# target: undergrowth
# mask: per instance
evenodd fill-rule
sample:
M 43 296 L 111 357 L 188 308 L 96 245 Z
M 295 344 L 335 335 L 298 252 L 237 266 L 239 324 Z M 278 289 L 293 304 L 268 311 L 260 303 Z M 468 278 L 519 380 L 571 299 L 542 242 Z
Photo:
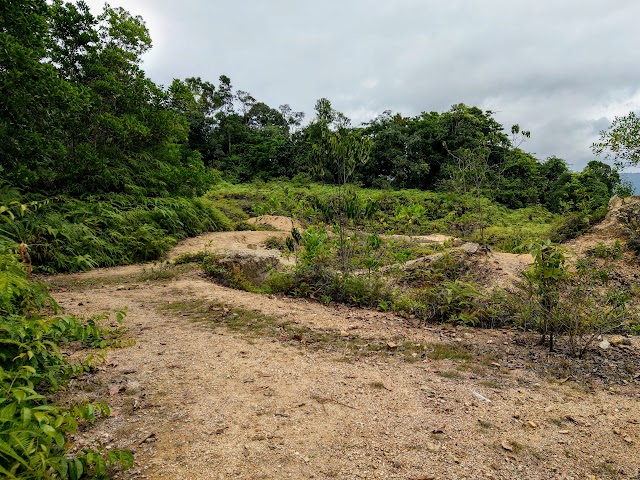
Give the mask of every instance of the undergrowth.
M 44 286 L 30 280 L 19 248 L 0 239 L 0 473 L 4 478 L 19 479 L 68 478 L 74 480 L 82 478 L 105 478 L 116 468 L 129 468 L 134 460 L 130 452 L 118 450 L 98 451 L 87 449 L 73 452 L 70 438 L 82 424 L 93 423 L 98 417 L 110 415 L 108 405 L 85 403 L 65 408 L 50 404 L 48 394 L 65 387 L 70 379 L 92 370 L 101 356 L 90 354 L 80 361 L 71 364 L 60 348 L 70 342 L 78 343 L 89 349 L 103 349 L 116 343 L 121 327 L 105 328 L 105 316 L 83 319 L 68 315 L 61 315 L 59 308 Z M 120 312 L 115 315 L 119 324 L 125 313 Z
M 180 239 L 207 231 L 230 230 L 232 226 L 230 220 L 207 200 L 182 198 L 146 198 L 112 194 L 103 196 L 89 196 L 82 199 L 58 198 L 47 201 L 31 214 L 0 226 L 0 234 L 24 246 L 36 271 L 52 273 L 57 272 L 86 270 L 96 267 L 112 266 L 159 259 Z
M 389 190 L 369 189 L 350 186 L 357 195 L 370 200 L 377 207 L 376 214 L 362 221 L 361 229 L 374 233 L 391 233 L 412 235 L 423 235 L 433 233 L 446 233 L 476 241 L 480 238 L 475 211 L 477 200 L 471 197 L 454 193 L 413 190 Z M 239 209 L 247 215 L 263 215 L 267 214 L 292 216 L 307 225 L 324 221 L 324 209 L 336 194 L 337 186 L 314 183 L 299 185 L 292 182 L 271 181 L 235 185 L 221 182 L 214 186 L 205 196 L 217 205 L 231 205 L 228 209 L 236 212 L 236 218 L 240 218 Z M 486 240 L 493 248 L 512 252 L 516 247 L 541 239 L 548 238 L 551 226 L 561 216 L 548 212 L 544 207 L 536 206 L 512 210 L 486 199 L 484 224 Z

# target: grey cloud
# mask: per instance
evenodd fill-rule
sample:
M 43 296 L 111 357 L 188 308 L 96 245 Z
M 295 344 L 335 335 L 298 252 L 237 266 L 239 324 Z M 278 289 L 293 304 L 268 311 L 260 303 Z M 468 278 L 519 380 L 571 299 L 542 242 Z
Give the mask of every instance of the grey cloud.
M 361 0 L 326 0 L 322 2 L 303 2 L 296 0 L 238 0 L 234 2 L 213 2 L 205 0 L 119 0 L 121 6 L 147 19 L 156 47 L 145 59 L 145 68 L 153 80 L 166 85 L 175 77 L 199 76 L 214 81 L 223 72 L 231 78 L 235 86 L 274 106 L 285 103 L 311 114 L 316 98 L 326 97 L 357 124 L 387 109 L 414 116 L 422 111 L 443 111 L 459 101 L 496 111 L 496 118 L 508 127 L 515 122 L 532 131 L 532 139 L 523 146 L 541 158 L 557 154 L 579 169 L 592 158 L 590 143 L 626 102 L 630 110 L 639 109 L 637 81 L 640 75 L 640 32 L 635 26 L 640 14 L 640 2 L 633 0 L 540 0 L 534 3 L 517 0 L 450 0 L 444 3 L 428 0 L 399 0 L 377 3 Z

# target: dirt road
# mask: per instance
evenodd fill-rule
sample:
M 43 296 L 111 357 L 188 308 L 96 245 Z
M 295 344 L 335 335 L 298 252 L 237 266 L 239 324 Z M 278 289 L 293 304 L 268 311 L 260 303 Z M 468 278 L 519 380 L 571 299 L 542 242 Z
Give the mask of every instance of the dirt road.
M 130 448 L 136 453 L 136 466 L 120 478 L 177 479 L 512 479 L 516 478 L 545 479 L 640 478 L 640 390 L 637 382 L 586 385 L 544 374 L 519 359 L 536 346 L 521 346 L 522 337 L 507 331 L 476 331 L 437 326 L 419 327 L 391 314 L 242 292 L 215 285 L 201 276 L 195 267 L 154 268 L 148 265 L 108 269 L 51 278 L 56 300 L 71 313 L 87 314 L 128 307 L 127 324 L 132 345 L 109 352 L 103 370 L 72 385 L 69 398 L 107 401 L 113 414 L 76 438 L 79 445 L 98 443 L 106 448 Z M 638 368 L 638 355 L 632 354 L 629 368 Z M 202 245 L 192 240 L 193 250 Z

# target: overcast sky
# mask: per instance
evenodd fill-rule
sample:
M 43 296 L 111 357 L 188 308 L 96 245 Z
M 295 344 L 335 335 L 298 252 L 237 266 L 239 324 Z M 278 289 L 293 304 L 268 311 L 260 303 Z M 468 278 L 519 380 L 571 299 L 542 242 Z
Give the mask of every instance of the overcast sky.
M 531 131 L 531 139 L 521 146 L 541 159 L 554 155 L 565 159 L 575 169 L 581 169 L 592 157 L 590 145 L 615 116 L 640 109 L 640 0 L 394 0 L 375 2 L 368 0 L 327 0 L 310 2 L 302 0 L 111 0 L 111 6 L 120 6 L 145 19 L 155 45 L 145 57 L 144 70 L 156 83 L 167 85 L 175 78 L 198 76 L 216 83 L 221 73 L 230 77 L 235 88 L 244 90 L 273 107 L 286 103 L 311 117 L 316 99 L 326 96 L 334 107 L 351 118 L 354 125 L 370 120 L 387 109 L 410 116 L 426 111 L 443 111 L 460 102 L 496 112 L 494 117 L 509 130 L 514 122 Z M 97 13 L 105 2 L 101 0 L 87 2 Z

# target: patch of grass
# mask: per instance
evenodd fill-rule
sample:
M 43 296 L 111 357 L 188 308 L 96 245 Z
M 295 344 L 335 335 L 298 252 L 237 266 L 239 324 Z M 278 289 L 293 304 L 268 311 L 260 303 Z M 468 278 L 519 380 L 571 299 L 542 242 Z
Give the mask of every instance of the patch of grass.
M 140 282 L 166 280 L 170 280 L 175 278 L 185 271 L 185 268 L 178 268 L 177 266 L 169 264 L 165 264 L 154 266 L 144 268 L 142 273 L 135 279 Z
M 482 419 L 478 419 L 478 423 L 481 428 L 489 430 L 494 428 L 494 426 L 492 423 Z
M 285 240 L 282 237 L 273 236 L 266 239 L 263 243 L 265 247 L 270 249 L 277 250 L 283 252 L 287 251 Z
M 549 376 L 554 380 L 567 378 L 572 377 L 576 375 L 576 366 L 575 362 L 568 358 L 557 358 L 553 364 L 549 367 L 548 372 Z
M 616 240 L 613 245 L 607 245 L 602 242 L 600 242 L 594 247 L 587 251 L 587 254 L 594 256 L 598 258 L 616 260 L 621 259 L 623 251 L 623 247 L 619 240 Z
M 173 263 L 177 265 L 191 263 L 201 263 L 212 253 L 207 251 L 198 251 L 200 252 L 186 253 L 180 255 L 174 259 Z
M 213 200 L 209 199 L 210 203 L 213 207 L 217 209 L 221 212 L 232 222 L 237 225 L 238 223 L 243 222 L 249 218 L 249 216 L 241 207 L 238 203 L 234 202 L 227 201 L 222 199 Z
M 473 357 L 471 353 L 461 345 L 456 343 L 435 343 L 430 346 L 429 350 L 427 353 L 427 357 L 433 360 L 443 360 L 447 359 L 452 360 L 459 360 L 468 361 L 472 359 Z
M 462 370 L 468 371 L 475 375 L 483 375 L 487 373 L 487 369 L 485 365 L 482 364 L 483 360 L 482 358 L 477 362 L 465 362 L 460 364 L 455 368 Z
M 556 417 L 548 419 L 549 422 L 559 427 L 560 427 L 564 426 L 565 422 L 565 419 L 561 417 Z
M 503 388 L 503 384 L 495 380 L 490 379 L 480 380 L 479 384 L 485 387 L 490 388 L 498 389 Z
M 398 358 L 408 362 L 413 362 L 428 357 L 434 359 L 471 360 L 473 356 L 461 346 L 445 344 L 423 344 L 407 341 L 392 342 L 380 339 L 370 339 L 352 335 L 344 335 L 334 329 L 314 329 L 288 321 L 281 321 L 274 317 L 257 312 L 236 308 L 229 308 L 222 304 L 207 302 L 195 299 L 188 301 L 180 301 L 167 303 L 160 306 L 160 310 L 209 322 L 249 336 L 262 336 L 274 338 L 286 343 L 317 350 L 322 349 L 344 354 L 345 360 L 351 356 L 367 356 L 376 355 Z
M 614 480 L 621 478 L 620 471 L 615 461 L 605 460 L 591 469 L 592 473 L 601 478 L 606 478 Z
M 353 187 L 359 197 L 369 199 L 379 207 L 379 211 L 361 226 L 370 233 L 390 233 L 420 235 L 432 233 L 459 233 L 455 228 L 475 211 L 475 199 L 446 192 L 411 190 L 389 190 L 369 189 Z M 254 215 L 270 214 L 292 216 L 306 224 L 316 223 L 322 219 L 316 205 L 326 203 L 336 192 L 337 186 L 309 182 L 304 184 L 282 181 L 272 181 L 263 183 L 241 184 L 218 183 L 205 196 L 233 220 L 238 217 L 231 210 L 249 212 Z M 499 204 L 486 200 L 486 224 L 485 236 L 493 248 L 511 251 L 518 246 L 549 237 L 550 225 L 560 216 L 551 213 L 539 206 L 510 210 Z M 419 222 L 410 223 L 396 215 L 397 208 L 409 205 L 418 205 L 425 209 Z

